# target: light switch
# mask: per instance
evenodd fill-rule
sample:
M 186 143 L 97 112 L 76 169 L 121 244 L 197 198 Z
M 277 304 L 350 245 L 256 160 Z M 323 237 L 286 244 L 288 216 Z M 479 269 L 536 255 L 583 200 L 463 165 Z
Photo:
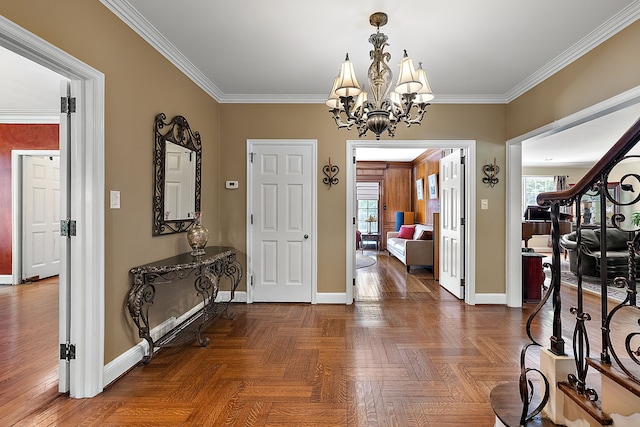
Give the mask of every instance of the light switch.
M 120 209 L 120 191 L 110 191 L 110 208 L 113 209 Z
M 488 208 L 488 199 L 481 199 L 481 209 L 483 210 L 487 210 Z

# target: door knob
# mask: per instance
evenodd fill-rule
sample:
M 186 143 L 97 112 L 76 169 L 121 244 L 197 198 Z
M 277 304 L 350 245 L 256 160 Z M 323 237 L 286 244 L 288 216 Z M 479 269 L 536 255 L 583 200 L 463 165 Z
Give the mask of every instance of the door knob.
M 305 234 L 304 237 L 305 240 L 309 238 L 309 235 L 307 234 Z

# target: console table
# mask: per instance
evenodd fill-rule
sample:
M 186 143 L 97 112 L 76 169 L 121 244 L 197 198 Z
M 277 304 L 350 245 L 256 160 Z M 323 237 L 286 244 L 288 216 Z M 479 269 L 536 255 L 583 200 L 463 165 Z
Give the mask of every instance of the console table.
M 223 312 L 228 317 L 228 304 L 233 300 L 236 289 L 242 277 L 243 272 L 242 267 L 236 258 L 236 251 L 234 247 L 213 246 L 205 248 L 205 255 L 194 257 L 189 252 L 130 269 L 133 279 L 133 283 L 128 295 L 127 306 L 129 313 L 139 332 L 139 337 L 147 341 L 149 345 L 148 354 L 144 355 L 142 360 L 146 365 L 151 361 L 155 348 L 175 344 L 179 338 L 195 328 L 195 337 L 200 345 L 204 347 L 209 343 L 209 338 L 202 338 L 201 333 L 203 327 Z M 194 279 L 194 289 L 197 296 L 202 299 L 203 307 L 196 313 L 176 328 L 154 342 L 150 334 L 149 317 L 149 308 L 153 304 L 156 293 L 156 285 L 161 285 L 188 279 L 192 275 Z M 215 303 L 219 288 L 219 281 L 223 276 L 228 278 L 231 283 L 231 296 L 228 302 Z

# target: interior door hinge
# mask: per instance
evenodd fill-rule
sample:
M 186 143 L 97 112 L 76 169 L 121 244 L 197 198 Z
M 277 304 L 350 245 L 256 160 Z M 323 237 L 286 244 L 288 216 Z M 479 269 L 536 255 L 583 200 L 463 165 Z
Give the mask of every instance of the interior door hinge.
M 248 154 L 250 154 L 250 162 L 253 163 L 254 159 L 254 154 L 256 153 L 252 152 Z
M 253 288 L 254 284 L 254 277 L 252 274 L 250 277 L 250 284 Z
M 61 113 L 67 114 L 76 113 L 76 98 L 74 97 L 61 97 Z
M 253 214 L 250 214 L 250 224 L 253 225 L 254 221 Z
M 76 349 L 75 344 L 72 344 L 68 342 L 60 344 L 60 360 L 68 360 L 66 361 L 74 360 L 76 357 Z
M 356 219 L 357 218 L 353 217 L 353 225 L 357 224 L 356 223 Z
M 76 236 L 76 220 L 67 219 L 65 220 L 60 220 L 60 235 L 64 237 L 69 237 Z
M 353 163 L 355 166 L 356 162 L 356 156 L 353 156 Z
M 465 224 L 465 218 L 460 218 L 460 222 L 461 220 L 460 224 L 464 226 Z
M 460 160 L 462 165 L 463 165 L 467 164 L 465 162 L 466 156 L 461 156 Z
M 460 285 L 461 287 L 465 287 L 465 279 L 463 278 L 462 277 Z

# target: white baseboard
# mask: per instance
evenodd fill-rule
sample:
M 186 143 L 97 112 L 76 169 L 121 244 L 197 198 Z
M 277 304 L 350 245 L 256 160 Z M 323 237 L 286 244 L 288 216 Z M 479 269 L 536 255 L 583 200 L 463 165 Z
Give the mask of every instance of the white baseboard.
M 12 285 L 12 275 L 0 275 L 0 285 Z
M 104 366 L 104 386 L 108 385 L 117 379 L 141 361 L 143 357 L 148 351 L 149 347 L 147 341 L 143 340 Z M 150 333 L 153 339 L 156 340 L 188 319 L 202 307 L 202 302 L 191 309 L 178 318 L 172 317 L 166 320 L 161 324 L 152 329 Z M 220 291 L 216 298 L 216 302 L 221 302 L 228 301 L 231 295 L 230 291 Z M 246 292 L 243 291 L 235 293 L 233 302 L 246 302 Z
M 346 304 L 346 293 L 316 293 L 316 304 Z
M 506 294 L 504 293 L 475 293 L 475 305 L 482 304 L 493 304 L 506 305 L 507 301 Z

